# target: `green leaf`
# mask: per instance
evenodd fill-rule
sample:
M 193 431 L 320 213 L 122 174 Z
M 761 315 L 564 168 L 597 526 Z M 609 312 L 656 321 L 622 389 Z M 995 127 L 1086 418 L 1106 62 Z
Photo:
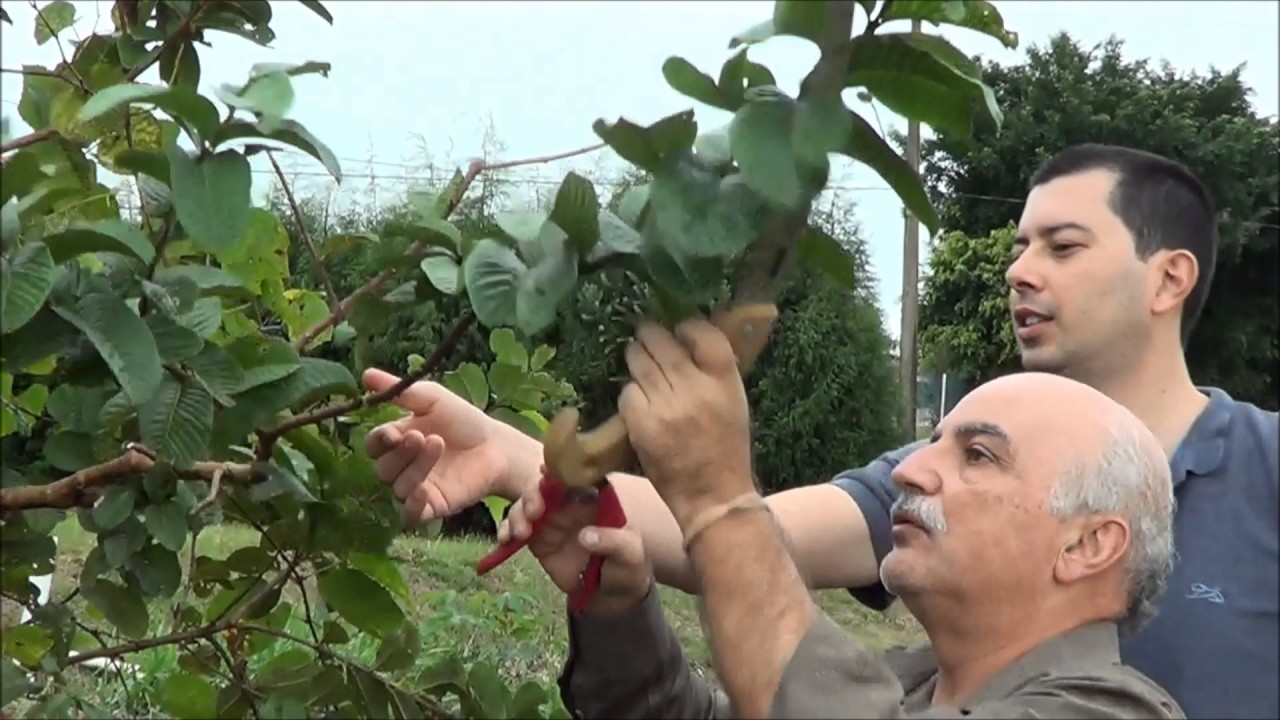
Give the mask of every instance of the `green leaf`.
M 329 607 L 354 626 L 379 638 L 383 638 L 396 630 L 405 619 L 403 612 L 387 589 L 359 570 L 348 568 L 338 568 L 322 572 L 318 580 L 318 587 L 321 595 Z
M 982 112 L 998 127 L 1003 119 L 993 93 L 978 77 L 968 74 L 976 66 L 942 38 L 924 38 L 907 33 L 886 33 L 867 36 L 860 35 L 851 40 L 849 67 L 844 80 L 845 87 L 863 87 L 890 110 L 906 118 L 917 120 L 939 131 L 966 137 L 971 131 L 973 118 Z
M 596 243 L 599 234 L 598 217 L 600 206 L 596 190 L 590 181 L 571 171 L 567 173 L 558 189 L 549 218 L 565 232 L 579 254 L 586 255 Z
M 265 468 L 267 479 L 252 486 L 249 492 L 250 500 L 261 503 L 282 495 L 286 495 L 302 503 L 313 503 L 318 501 L 306 485 L 298 476 L 282 467 L 274 465 L 269 465 Z
M 6 707 L 11 702 L 38 688 L 31 680 L 30 676 L 8 657 L 0 657 L 0 708 Z
M 184 382 L 166 374 L 157 392 L 138 408 L 138 423 L 142 440 L 162 458 L 180 469 L 188 468 L 207 453 L 214 415 L 214 402 L 210 393 L 197 383 L 190 381 Z
M 158 67 L 161 79 L 170 85 L 188 88 L 194 90 L 198 87 L 201 75 L 201 67 L 198 53 L 194 43 L 190 40 L 165 43 L 163 49 L 159 57 Z
M 802 38 L 818 43 L 829 16 L 829 8 L 835 4 L 832 0 L 776 0 L 772 18 L 733 37 L 729 44 L 731 49 L 743 44 L 754 44 L 778 35 L 788 35 Z
M 530 370 L 536 372 L 541 370 L 555 355 L 555 349 L 546 345 L 540 345 L 533 352 L 530 362 Z
M 516 285 L 519 279 L 526 271 L 525 265 L 511 248 L 497 241 L 487 238 L 479 241 L 463 263 L 464 282 L 473 308 L 479 321 L 487 327 L 511 326 L 517 323 Z
M 265 132 L 251 123 L 238 120 L 229 121 L 221 126 L 212 144 L 217 147 L 232 140 L 249 138 L 254 139 L 262 138 L 274 140 L 291 146 L 307 153 L 320 162 L 337 181 L 341 182 L 342 178 L 340 163 L 329 148 L 312 135 L 305 127 L 295 121 L 286 119 L 281 122 L 279 127 L 269 132 Z
M 511 702 L 509 716 L 522 718 L 529 717 L 542 717 L 541 706 L 548 701 L 547 693 L 540 684 L 534 681 L 525 681 L 518 687 Z
M 753 99 L 747 101 L 737 112 L 731 122 L 729 132 L 730 147 L 743 177 L 751 188 L 769 200 L 786 208 L 797 208 L 801 201 L 801 186 L 791 140 L 795 111 L 794 104 L 789 101 L 766 99 Z
M 145 322 L 151 331 L 162 361 L 166 363 L 179 363 L 189 359 L 199 353 L 205 343 L 204 339 L 196 332 L 180 324 L 167 315 L 152 313 L 145 317 Z
M 650 185 L 646 184 L 631 188 L 625 192 L 618 205 L 617 217 L 633 228 L 639 227 L 642 218 L 642 214 L 648 202 L 650 191 Z
M 333 18 L 331 15 L 318 0 L 300 0 L 301 4 L 319 16 L 331 25 L 333 24 Z
M 133 513 L 136 494 L 132 488 L 121 485 L 112 485 L 92 509 L 92 517 L 96 526 L 103 532 L 110 531 L 118 526 Z
M 155 692 L 157 703 L 164 712 L 173 717 L 184 720 L 219 717 L 217 702 L 217 691 L 209 681 L 195 674 L 177 672 L 167 675 Z
M 77 298 L 74 307 L 54 303 L 51 309 L 61 317 L 75 327 L 89 339 L 132 402 L 137 406 L 149 400 L 159 387 L 163 371 L 155 340 L 143 320 L 130 309 L 121 298 L 103 292 L 91 291 Z
M 406 621 L 394 632 L 386 637 L 380 645 L 373 666 L 376 670 L 386 673 L 397 672 L 411 668 L 420 651 L 421 645 L 421 636 L 416 626 L 410 621 Z
M 222 348 L 212 343 L 206 343 L 198 354 L 187 360 L 187 367 L 212 395 L 219 396 L 232 395 L 246 387 L 245 373 L 238 363 Z
M 498 362 L 490 366 L 487 376 L 489 385 L 498 403 L 506 404 L 523 385 L 525 378 L 525 372 L 522 366 L 515 365 Z
M 158 270 L 155 274 L 155 282 L 162 284 L 181 278 L 191 281 L 205 295 L 228 296 L 240 296 L 247 293 L 247 288 L 241 280 L 220 268 L 207 265 L 181 265 Z
M 503 232 L 515 241 L 518 246 L 523 247 L 535 242 L 545 225 L 548 217 L 547 213 L 532 211 L 505 212 L 497 216 L 496 223 Z
M 885 6 L 883 17 L 884 22 L 895 20 L 918 19 L 930 23 L 936 27 L 944 24 L 971 29 L 997 39 L 1008 49 L 1017 49 L 1019 42 L 1018 34 L 1005 29 L 1003 18 L 993 4 L 984 0 L 965 0 L 961 2 L 950 0 L 941 3 L 936 0 L 895 0 Z
M 200 159 L 194 158 L 176 144 L 170 148 L 169 155 L 173 202 L 178 219 L 199 248 L 214 253 L 230 251 L 246 233 L 249 219 L 251 180 L 249 161 L 241 154 L 233 151 L 225 151 Z
M 621 254 L 630 255 L 639 254 L 642 243 L 642 237 L 637 231 L 617 216 L 607 210 L 600 210 L 598 222 L 600 230 L 599 241 L 588 257 L 593 262 L 609 256 Z
M 857 290 L 856 267 L 853 258 L 834 237 L 809 225 L 801 234 L 798 241 L 798 250 L 799 260 L 806 265 L 810 272 L 823 272 L 841 286 L 849 290 Z
M 140 550 L 130 556 L 127 563 L 128 569 L 137 580 L 143 592 L 152 598 L 172 598 L 181 585 L 182 569 L 175 550 L 167 549 L 159 544 L 147 544 Z
M 11 258 L 0 258 L 0 268 L 2 272 L 0 292 L 0 334 L 7 334 L 20 328 L 32 319 L 48 297 L 53 286 L 55 266 L 48 248 L 43 243 L 33 242 L 21 247 Z
M 179 324 L 195 332 L 203 338 L 209 338 L 222 324 L 222 306 L 220 300 L 215 298 L 201 298 L 194 303 L 191 310 L 175 317 Z
M 662 164 L 662 157 L 654 147 L 646 129 L 622 118 L 611 124 L 599 119 L 593 123 L 593 131 L 623 159 L 642 169 L 652 171 L 657 169 Z
M 72 25 L 75 19 L 75 10 L 72 4 L 64 0 L 56 0 L 39 9 L 35 22 L 34 37 L 37 45 L 42 45 L 59 34 L 63 30 Z
M 347 562 L 352 566 L 377 581 L 393 593 L 403 599 L 408 600 L 410 596 L 409 588 L 401 574 L 398 565 L 388 557 L 372 555 L 368 553 L 357 552 L 347 557 Z
M 51 465 L 65 471 L 72 472 L 80 470 L 95 464 L 96 460 L 92 446 L 92 437 L 86 433 L 62 431 L 56 433 L 49 437 L 43 448 L 44 456 Z
M 222 348 L 243 370 L 243 382 L 239 390 L 246 390 L 281 379 L 298 370 L 300 366 L 299 354 L 287 343 L 279 339 L 258 335 L 240 336 Z
M 249 110 L 257 116 L 259 129 L 265 132 L 278 130 L 285 115 L 293 105 L 295 95 L 289 74 L 266 66 L 255 66 L 247 83 L 240 87 L 225 83 L 214 89 L 218 99 L 232 108 Z
M 693 99 L 716 108 L 732 111 L 736 109 L 736 105 L 725 98 L 714 80 L 697 69 L 693 64 L 681 57 L 675 56 L 669 58 L 663 63 L 662 70 L 664 77 L 670 86 L 678 92 Z
M 135 258 L 145 263 L 150 262 L 154 257 L 154 247 L 138 229 L 119 220 L 109 219 L 90 222 L 72 222 L 65 229 L 44 238 L 56 265 L 86 253 L 105 252 L 115 252 Z
M 452 257 L 445 255 L 431 255 L 423 259 L 420 263 L 420 268 L 434 287 L 444 294 L 452 296 L 458 294 L 462 288 L 462 269 Z
M 869 123 L 855 113 L 851 112 L 852 128 L 843 152 L 853 159 L 864 164 L 879 175 L 893 189 L 909 212 L 928 228 L 931 234 L 936 233 L 940 226 L 940 220 L 925 191 L 920 177 L 905 160 L 892 149 Z
M 37 625 L 22 625 L 15 627 L 7 627 L 1 638 L 4 656 L 16 658 L 19 662 L 29 667 L 37 667 L 42 657 L 53 647 L 54 641 L 48 630 Z
M 86 101 L 80 110 L 77 121 L 81 123 L 88 123 L 113 110 L 129 104 L 151 104 L 173 117 L 190 125 L 201 139 L 208 141 L 216 131 L 219 121 L 218 108 L 191 88 L 182 86 L 157 85 L 138 83 L 112 85 L 96 93 Z
M 81 593 L 89 603 L 98 609 L 106 620 L 117 627 L 124 636 L 134 639 L 138 639 L 146 635 L 149 624 L 149 613 L 146 604 L 140 594 L 109 579 L 99 577 L 94 583 L 80 585 Z M 180 673 L 170 677 L 182 677 Z
M 498 363 L 514 366 L 522 370 L 526 368 L 529 361 L 529 356 L 525 347 L 516 337 L 514 332 L 509 328 L 500 328 L 495 330 L 490 334 L 489 345 L 497 359 Z
M 145 525 L 148 531 L 160 545 L 174 552 L 180 551 L 184 546 L 189 528 L 188 527 L 186 512 L 178 502 L 173 501 L 150 504 L 145 511 Z
M 825 170 L 829 167 L 828 153 L 839 152 L 844 145 L 851 129 L 850 111 L 846 108 L 838 93 L 803 98 L 796 104 L 792 137 L 792 143 L 797 159 L 809 167 Z
M 553 323 L 561 303 L 571 295 L 577 283 L 578 273 L 577 259 L 561 246 L 560 251 L 550 255 L 521 275 L 517 281 L 516 294 L 516 305 L 517 325 L 526 335 L 532 336 L 544 330 Z
M 459 365 L 456 371 L 467 391 L 467 398 L 474 405 L 482 409 L 488 405 L 489 397 L 489 388 L 484 371 L 474 363 L 467 362 Z

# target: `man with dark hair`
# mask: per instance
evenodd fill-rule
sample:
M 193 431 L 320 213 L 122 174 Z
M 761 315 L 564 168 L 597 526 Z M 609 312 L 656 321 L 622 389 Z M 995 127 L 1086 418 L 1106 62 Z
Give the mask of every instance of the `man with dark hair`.
M 1008 272 L 1012 321 L 1025 368 L 1054 373 L 1089 384 L 1127 408 L 1147 425 L 1167 453 L 1178 507 L 1175 522 L 1176 563 L 1157 616 L 1121 644 L 1121 659 L 1168 690 L 1190 718 L 1279 718 L 1280 552 L 1280 424 L 1276 414 L 1233 399 L 1218 388 L 1198 388 L 1191 379 L 1181 349 L 1202 307 L 1212 275 L 1216 242 L 1214 214 L 1203 187 L 1185 167 L 1158 156 L 1113 146 L 1085 145 L 1066 149 L 1039 170 L 1028 194 Z M 519 499 L 499 533 L 524 537 L 543 509 L 536 490 L 542 457 L 541 445 L 433 383 L 420 383 L 401 396 L 398 403 L 414 415 L 376 429 L 365 442 L 384 483 L 392 485 L 410 523 L 455 512 L 490 494 Z M 844 588 L 866 605 L 883 610 L 894 600 L 879 579 L 879 564 L 892 547 L 890 508 L 899 492 L 890 477 L 896 465 L 924 444 L 917 441 L 823 482 L 774 494 L 766 500 L 790 541 L 793 560 L 811 588 Z M 611 476 L 632 526 L 641 533 L 659 583 L 699 592 L 676 521 L 646 478 L 617 473 Z M 383 390 L 399 378 L 371 370 L 363 378 L 369 389 Z

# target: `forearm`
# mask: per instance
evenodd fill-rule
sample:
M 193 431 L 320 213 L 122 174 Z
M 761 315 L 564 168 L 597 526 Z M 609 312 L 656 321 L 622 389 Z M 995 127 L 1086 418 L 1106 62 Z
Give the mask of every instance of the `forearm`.
M 765 498 L 789 542 L 791 557 L 806 583 L 813 589 L 860 587 L 878 582 L 878 570 L 866 522 L 858 507 L 844 490 L 828 483 L 789 489 Z M 682 533 L 670 510 L 647 479 L 636 475 L 617 473 L 610 477 L 631 525 L 641 533 L 658 582 L 691 594 L 699 594 L 698 577 L 684 549 Z
M 652 585 L 649 595 L 634 608 L 617 616 L 569 615 L 570 654 L 559 682 L 563 702 L 570 713 L 583 718 L 649 718 L 653 717 L 726 718 L 730 716 L 727 698 L 693 671 L 685 659 L 677 637 L 664 618 L 657 585 Z
M 770 512 L 747 510 L 724 517 L 702 531 L 692 546 L 692 560 L 701 582 L 703 618 L 718 675 L 739 717 L 767 717 L 787 666 L 809 627 L 815 611 L 809 592 L 786 547 L 783 536 Z

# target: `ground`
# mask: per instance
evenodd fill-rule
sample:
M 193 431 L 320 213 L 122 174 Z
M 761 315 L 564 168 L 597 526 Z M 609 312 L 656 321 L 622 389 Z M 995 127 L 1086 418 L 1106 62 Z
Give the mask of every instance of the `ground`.
M 475 576 L 474 562 L 491 548 L 490 541 L 405 538 L 395 541 L 392 552 L 409 587 L 406 609 L 421 631 L 423 655 L 459 649 L 465 658 L 495 660 L 507 680 L 516 684 L 526 679 L 553 682 L 565 655 L 564 597 L 547 579 L 534 559 L 524 551 L 484 577 Z M 821 591 L 816 598 L 829 615 L 872 648 L 914 642 L 922 637 L 918 624 L 898 607 L 886 615 L 867 611 L 842 591 Z M 70 518 L 58 527 L 59 555 L 52 591 L 54 599 L 66 597 L 73 589 L 84 559 L 96 540 Z M 663 588 L 663 602 L 691 660 L 703 668 L 710 664 L 693 598 L 674 589 Z M 257 544 L 257 532 L 245 526 L 225 525 L 205 530 L 199 537 L 200 552 L 223 558 L 239 547 Z M 145 676 L 175 664 L 177 655 L 171 649 L 130 656 Z M 120 689 L 100 679 L 83 690 L 106 708 L 119 707 Z M 378 648 L 375 639 L 358 637 L 341 649 L 349 655 L 372 659 Z M 167 631 L 168 612 L 153 612 L 156 634 Z M 18 621 L 13 607 L 5 607 L 4 626 Z

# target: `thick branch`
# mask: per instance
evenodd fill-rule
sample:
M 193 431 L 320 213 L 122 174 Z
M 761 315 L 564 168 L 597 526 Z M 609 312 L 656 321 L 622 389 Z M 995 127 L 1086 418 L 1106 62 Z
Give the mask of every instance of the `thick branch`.
M 122 455 L 106 462 L 86 468 L 46 485 L 22 486 L 0 489 L 0 512 L 17 511 L 36 508 L 55 508 L 62 509 L 91 505 L 105 488 L 117 480 L 151 469 L 156 464 L 155 454 L 140 444 L 131 444 Z M 261 479 L 259 472 L 253 465 L 202 461 L 187 469 L 177 471 L 178 477 L 210 481 L 221 472 L 223 481 L 229 479 L 243 483 L 254 483 Z
M 441 340 L 419 370 L 406 376 L 394 385 L 382 391 L 363 395 L 349 401 L 338 403 L 295 415 L 271 428 L 258 431 L 259 444 L 256 456 L 260 461 L 270 458 L 276 441 L 282 436 L 295 429 L 314 424 L 362 409 L 376 406 L 394 399 L 414 383 L 438 370 L 445 357 L 457 344 L 476 319 L 473 313 L 468 310 L 459 317 L 446 335 Z
M 300 236 L 311 257 L 312 269 L 325 290 L 334 324 L 341 322 L 347 316 L 342 311 L 340 299 L 312 238 L 307 228 L 303 215 L 284 173 L 277 161 L 273 151 L 267 150 L 267 156 L 279 181 L 298 227 Z
M 457 189 L 448 200 L 443 217 L 447 218 L 454 212 L 472 183 L 482 172 L 502 170 L 525 165 L 540 164 L 565 159 L 597 150 L 604 145 L 597 144 L 575 150 L 549 155 L 503 162 L 487 163 L 477 159 L 470 163 Z M 339 313 L 333 313 L 297 337 L 292 344 L 295 350 L 304 351 L 321 333 L 340 322 L 340 317 L 348 317 L 356 301 L 361 295 L 377 291 L 395 275 L 395 269 L 388 269 L 379 273 L 349 295 L 339 305 Z M 416 242 L 406 251 L 411 258 L 421 254 L 427 247 L 426 243 Z

